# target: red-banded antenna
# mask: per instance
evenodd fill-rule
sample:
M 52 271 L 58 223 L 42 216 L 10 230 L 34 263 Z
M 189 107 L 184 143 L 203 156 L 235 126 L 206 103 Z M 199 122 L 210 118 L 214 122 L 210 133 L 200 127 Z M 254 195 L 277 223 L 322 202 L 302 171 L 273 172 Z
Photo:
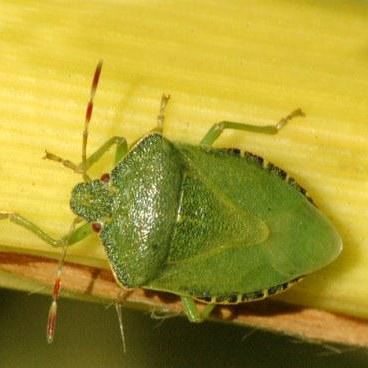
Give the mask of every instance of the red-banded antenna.
M 47 325 L 47 342 L 51 344 L 53 341 L 55 333 L 56 322 L 57 312 L 57 302 L 59 298 L 61 287 L 61 279 L 62 267 L 66 256 L 67 244 L 63 248 L 62 255 L 58 264 L 58 267 L 54 284 L 52 298 L 52 302 L 49 311 Z
M 90 179 L 86 172 L 86 160 L 87 155 L 86 151 L 87 145 L 88 131 L 89 123 L 91 119 L 93 108 L 93 103 L 97 88 L 103 64 L 102 60 L 100 60 L 97 65 L 95 71 L 91 87 L 90 96 L 89 103 L 88 101 L 85 118 L 85 122 L 83 134 L 82 155 L 82 163 L 83 173 L 82 173 L 84 181 L 89 181 Z
M 69 239 L 80 219 L 76 218 L 73 222 L 70 229 L 69 234 L 64 240 L 61 258 L 58 264 L 53 290 L 52 301 L 49 311 L 47 325 L 47 339 L 48 343 L 52 343 L 54 338 L 55 332 L 57 312 L 57 303 L 60 294 L 62 283 L 61 277 L 62 275 L 62 270 L 67 250 L 69 243 Z M 86 172 L 86 152 L 89 123 L 91 119 L 93 108 L 93 103 L 99 80 L 102 68 L 102 60 L 97 63 L 90 91 L 90 98 L 87 105 L 83 135 L 82 156 L 82 173 L 84 181 L 89 181 L 90 179 Z M 46 157 L 55 161 L 61 162 L 66 166 L 71 168 L 76 171 L 77 167 L 75 165 L 52 154 L 46 152 Z
M 52 302 L 49 311 L 47 325 L 47 339 L 48 343 L 52 343 L 54 338 L 55 332 L 57 312 L 57 302 L 59 298 L 62 285 L 62 281 L 61 279 L 63 266 L 68 246 L 70 243 L 70 238 L 75 230 L 76 226 L 81 220 L 80 218 L 76 217 L 71 224 L 68 236 L 63 239 L 63 244 L 62 253 L 58 265 L 54 284 L 52 298 Z

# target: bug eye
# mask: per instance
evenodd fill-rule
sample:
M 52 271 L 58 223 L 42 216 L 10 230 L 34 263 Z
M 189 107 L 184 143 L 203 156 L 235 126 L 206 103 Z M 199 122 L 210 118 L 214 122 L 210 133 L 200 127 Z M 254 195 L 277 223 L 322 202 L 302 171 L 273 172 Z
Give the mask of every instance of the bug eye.
M 101 181 L 105 183 L 108 183 L 110 181 L 111 177 L 109 173 L 104 173 L 100 178 Z
M 91 225 L 94 232 L 99 233 L 101 230 L 102 226 L 101 224 L 96 222 L 97 223 L 92 223 Z

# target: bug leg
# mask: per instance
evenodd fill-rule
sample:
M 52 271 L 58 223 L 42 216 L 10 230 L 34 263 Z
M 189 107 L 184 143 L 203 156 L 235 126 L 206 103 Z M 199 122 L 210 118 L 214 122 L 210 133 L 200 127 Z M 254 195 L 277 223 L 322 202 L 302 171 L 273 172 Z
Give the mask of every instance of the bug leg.
M 16 213 L 10 212 L 0 212 L 0 220 L 5 219 L 9 219 L 13 223 L 23 227 L 50 245 L 56 247 L 62 247 L 66 245 L 71 245 L 81 240 L 90 234 L 92 231 L 90 224 L 85 224 L 80 226 L 59 239 L 56 239 L 52 237 L 45 232 L 39 227 L 27 219 L 20 215 Z
M 117 164 L 126 154 L 128 150 L 127 142 L 125 138 L 116 136 L 109 139 L 99 148 L 94 153 L 88 157 L 86 153 L 87 147 L 88 131 L 89 125 L 92 115 L 95 94 L 97 89 L 102 67 L 102 60 L 97 64 L 93 79 L 90 92 L 90 98 L 86 109 L 85 122 L 83 134 L 82 155 L 82 162 L 77 165 L 73 163 L 47 151 L 45 156 L 43 158 L 58 162 L 62 164 L 66 167 L 83 176 L 84 180 L 88 180 L 90 179 L 87 174 L 87 170 L 96 162 L 114 145 L 116 145 L 116 149 L 114 163 Z M 161 104 L 160 115 L 163 115 L 163 111 L 168 99 L 168 96 L 164 96 Z M 163 116 L 162 121 L 163 123 Z
M 86 171 L 95 163 L 114 145 L 116 145 L 116 149 L 114 161 L 115 165 L 125 156 L 128 150 L 127 140 L 123 137 L 115 136 L 109 139 L 91 155 L 87 158 L 85 163 Z M 75 164 L 68 160 L 63 159 L 54 154 L 47 151 L 43 159 L 47 159 L 58 162 L 62 164 L 66 167 L 73 170 L 75 173 L 82 174 L 83 172 L 83 161 L 79 164 Z
M 96 67 L 90 91 L 90 97 L 87 105 L 85 117 L 85 121 L 83 133 L 82 152 L 82 164 L 77 165 L 72 162 L 68 160 L 63 159 L 60 157 L 47 151 L 45 156 L 43 158 L 62 163 L 66 167 L 71 169 L 77 173 L 82 174 L 84 181 L 90 180 L 86 172 L 88 167 L 93 163 L 93 159 L 89 166 L 87 164 L 87 154 L 86 156 L 88 133 L 88 129 L 89 125 L 92 115 L 94 100 L 102 68 L 102 61 L 99 61 Z M 107 148 L 108 150 L 112 144 Z
M 168 95 L 162 94 L 161 100 L 159 113 L 157 117 L 157 127 L 152 131 L 156 131 L 162 133 L 163 131 L 164 122 L 165 118 L 165 109 L 167 105 L 170 98 L 170 97 L 169 93 Z
M 299 108 L 298 108 L 282 119 L 274 125 L 269 125 L 263 126 L 253 125 L 242 123 L 227 121 L 222 121 L 213 125 L 202 140 L 201 140 L 200 144 L 207 145 L 212 145 L 219 136 L 223 133 L 224 129 L 228 129 L 241 130 L 259 133 L 268 134 L 277 134 L 279 130 L 285 126 L 288 121 L 296 117 L 300 117 L 305 116 L 304 112 Z
M 108 140 L 99 148 L 92 154 L 86 160 L 85 166 L 87 170 L 95 163 L 114 145 L 116 145 L 116 149 L 115 153 L 114 164 L 117 164 L 126 154 L 128 150 L 127 140 L 123 137 L 115 136 Z M 83 162 L 82 162 L 77 166 L 79 170 L 82 170 Z
M 185 313 L 190 322 L 193 322 L 198 323 L 203 321 L 208 318 L 208 317 L 215 306 L 215 304 L 207 304 L 203 310 L 199 311 L 197 306 L 193 298 L 184 296 L 181 296 L 181 302 Z

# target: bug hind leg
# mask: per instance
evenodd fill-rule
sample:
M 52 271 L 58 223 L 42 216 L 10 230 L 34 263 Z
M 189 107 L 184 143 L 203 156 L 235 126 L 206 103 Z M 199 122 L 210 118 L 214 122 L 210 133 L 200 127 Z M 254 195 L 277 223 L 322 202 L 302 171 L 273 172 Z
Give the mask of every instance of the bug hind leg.
M 246 131 L 273 135 L 278 133 L 278 131 L 286 125 L 288 121 L 296 117 L 301 117 L 305 116 L 304 112 L 299 108 L 298 108 L 286 116 L 281 119 L 274 125 L 268 125 L 262 126 L 254 125 L 243 123 L 227 121 L 222 121 L 217 123 L 212 126 L 205 136 L 199 144 L 211 146 L 216 140 L 222 134 L 225 129 L 229 129 L 240 130 Z
M 216 304 L 206 304 L 206 306 L 200 311 L 197 306 L 193 298 L 185 296 L 181 296 L 181 301 L 183 308 L 184 312 L 191 323 L 192 322 L 199 323 L 203 321 L 208 318 L 208 317 L 214 308 Z

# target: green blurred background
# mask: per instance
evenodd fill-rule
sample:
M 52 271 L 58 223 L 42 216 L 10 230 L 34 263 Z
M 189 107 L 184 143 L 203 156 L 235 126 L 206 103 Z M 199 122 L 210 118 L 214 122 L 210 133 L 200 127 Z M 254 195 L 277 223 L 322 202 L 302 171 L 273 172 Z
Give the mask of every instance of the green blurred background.
M 368 367 L 368 355 L 365 349 L 304 342 L 294 338 L 236 326 L 210 322 L 195 325 L 182 318 L 171 318 L 159 321 L 150 318 L 149 314 L 124 308 L 123 313 L 127 352 L 124 356 L 116 314 L 114 307 L 106 308 L 102 305 L 65 299 L 60 300 L 56 338 L 52 345 L 47 345 L 45 334 L 47 313 L 50 303 L 50 297 L 4 290 L 0 290 L 0 368 L 67 367 L 91 368 L 98 367 L 176 367 L 264 367 L 302 368 L 306 367 L 361 368 Z

